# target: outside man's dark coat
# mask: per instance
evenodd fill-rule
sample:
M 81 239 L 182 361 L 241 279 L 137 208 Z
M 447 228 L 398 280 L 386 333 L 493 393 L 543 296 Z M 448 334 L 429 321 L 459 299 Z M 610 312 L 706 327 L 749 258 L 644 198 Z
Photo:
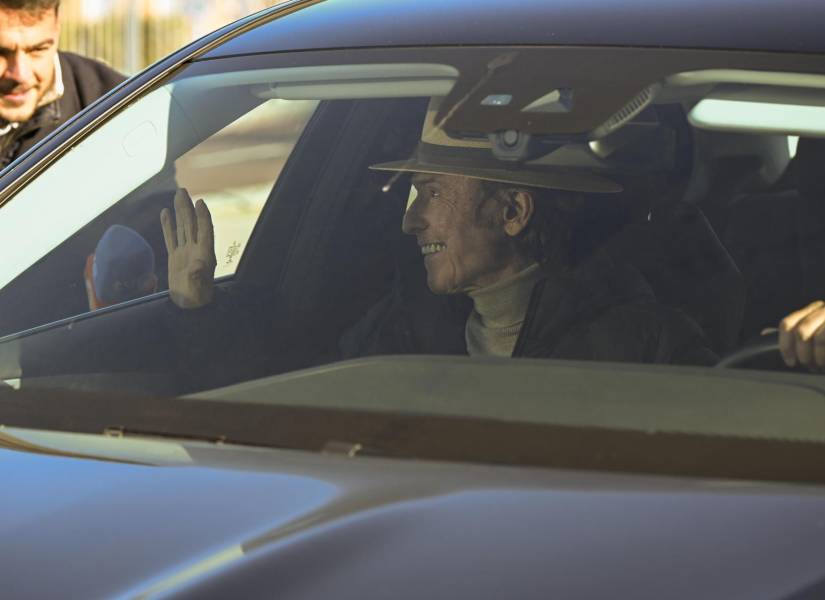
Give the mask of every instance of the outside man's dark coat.
M 2 150 L 0 154 L 0 168 L 5 167 L 78 112 L 99 98 L 124 80 L 125 76 L 98 61 L 83 57 L 72 53 L 59 52 L 64 90 L 63 97 L 38 109 L 31 119 L 7 135 L 12 137 L 8 139 L 0 138 Z
M 632 265 L 617 262 L 605 255 L 598 255 L 581 267 L 565 274 L 550 274 L 535 287 L 513 356 L 629 362 L 692 364 L 712 364 L 716 357 L 709 348 L 700 328 L 683 313 L 659 303 L 643 276 Z M 409 292 L 405 285 L 399 285 L 395 293 L 376 306 L 343 337 L 340 348 L 345 357 L 385 354 L 466 354 L 465 325 L 472 306 L 466 297 L 435 296 L 427 291 Z

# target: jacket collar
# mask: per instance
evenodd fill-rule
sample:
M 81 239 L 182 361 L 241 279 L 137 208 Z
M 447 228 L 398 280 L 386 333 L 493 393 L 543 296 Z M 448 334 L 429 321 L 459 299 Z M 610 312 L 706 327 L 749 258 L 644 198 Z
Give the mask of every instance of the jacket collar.
M 539 343 L 547 354 L 551 354 L 554 347 L 570 331 L 593 321 L 606 310 L 619 305 L 656 303 L 656 298 L 646 279 L 635 267 L 625 262 L 618 262 L 605 253 L 598 253 L 578 267 L 566 272 L 547 272 L 545 278 L 536 284 L 513 355 L 518 356 L 523 354 L 526 347 Z
M 55 53 L 54 60 L 55 75 L 53 83 L 41 99 L 37 107 L 40 108 L 57 101 L 62 98 L 65 92 L 65 87 L 63 79 L 63 73 L 59 53 Z

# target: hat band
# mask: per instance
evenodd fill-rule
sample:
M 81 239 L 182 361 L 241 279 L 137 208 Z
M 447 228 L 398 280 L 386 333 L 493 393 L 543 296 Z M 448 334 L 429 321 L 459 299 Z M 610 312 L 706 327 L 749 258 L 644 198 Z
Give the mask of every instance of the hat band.
M 489 148 L 480 148 L 457 147 L 420 142 L 416 152 L 416 158 L 419 163 L 470 169 L 524 170 L 524 166 L 517 162 L 503 161 L 496 159 Z

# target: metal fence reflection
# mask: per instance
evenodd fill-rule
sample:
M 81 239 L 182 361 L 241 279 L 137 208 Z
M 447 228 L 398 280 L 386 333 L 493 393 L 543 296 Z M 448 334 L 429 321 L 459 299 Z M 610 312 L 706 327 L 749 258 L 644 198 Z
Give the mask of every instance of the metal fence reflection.
M 280 0 L 153 0 L 62 0 L 60 9 L 62 28 L 60 48 L 102 60 L 124 73 L 133 74 L 192 40 L 238 18 L 280 2 Z

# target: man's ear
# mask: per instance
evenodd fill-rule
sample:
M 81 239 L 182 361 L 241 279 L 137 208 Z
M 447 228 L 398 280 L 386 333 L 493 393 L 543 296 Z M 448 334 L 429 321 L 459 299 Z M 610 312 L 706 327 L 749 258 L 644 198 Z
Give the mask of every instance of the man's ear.
M 532 194 L 526 190 L 514 188 L 507 190 L 504 195 L 503 216 L 504 231 L 511 237 L 517 237 L 528 225 L 534 213 L 534 200 Z

